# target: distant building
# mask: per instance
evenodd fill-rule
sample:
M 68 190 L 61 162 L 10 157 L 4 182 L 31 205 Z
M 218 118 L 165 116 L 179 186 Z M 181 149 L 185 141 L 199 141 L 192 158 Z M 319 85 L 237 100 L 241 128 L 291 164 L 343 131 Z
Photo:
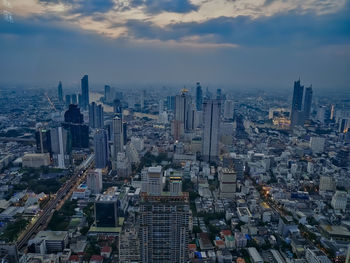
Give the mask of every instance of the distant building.
M 299 80 L 294 82 L 294 87 L 292 103 L 291 114 L 291 124 L 292 128 L 294 126 L 299 125 L 303 126 L 304 122 L 304 114 L 302 111 L 303 96 L 304 86 L 301 86 L 300 83 L 300 78 Z
M 311 137 L 310 139 L 310 143 L 309 145 L 311 149 L 314 154 L 322 153 L 324 152 L 325 142 L 325 138 L 321 137 Z
M 320 179 L 319 191 L 321 192 L 325 192 L 329 191 L 334 192 L 336 188 L 336 184 L 334 178 L 330 176 L 321 176 Z
M 40 153 L 50 153 L 51 151 L 51 141 L 50 130 L 40 128 L 35 134 L 37 148 L 37 152 Z
M 220 115 L 220 111 L 221 105 L 220 101 L 216 100 L 206 100 L 203 104 L 203 118 L 204 122 L 203 133 L 203 148 L 202 152 L 203 160 L 209 162 L 217 161 L 219 152 L 219 137 Z
M 203 93 L 202 88 L 199 82 L 197 82 L 196 85 L 196 107 L 197 111 L 201 111 L 202 110 L 203 98 Z
M 109 85 L 105 85 L 104 88 L 104 101 L 107 102 L 111 102 L 112 100 L 111 87 Z
M 51 144 L 52 155 L 55 167 L 62 168 L 62 169 L 67 168 L 70 162 L 70 154 L 72 146 L 71 135 L 67 130 L 62 127 L 57 127 L 50 130 Z
M 92 170 L 88 171 L 87 176 L 87 185 L 89 189 L 90 189 L 92 194 L 99 194 L 102 190 L 103 186 L 102 177 L 102 170 L 100 169 L 94 169 L 96 170 Z
M 71 103 L 71 96 L 67 94 L 66 96 L 65 94 L 65 103 L 68 108 Z
M 63 94 L 62 83 L 63 82 L 59 81 L 58 88 L 58 98 L 59 102 L 63 102 Z
M 89 104 L 89 88 L 88 79 L 88 75 L 84 75 L 84 76 L 81 80 L 81 89 L 82 93 L 81 94 L 82 98 L 81 105 L 82 109 L 86 110 Z
M 97 128 L 101 129 L 104 128 L 104 114 L 103 107 L 102 105 L 98 105 L 94 102 L 92 102 L 89 106 L 89 126 L 92 128 Z
M 28 241 L 28 250 L 33 253 L 48 254 L 60 252 L 63 252 L 66 247 L 67 247 L 68 243 L 68 232 L 66 231 L 53 231 L 47 230 L 49 231 L 41 231 L 32 239 Z
M 105 168 L 107 165 L 109 161 L 108 145 L 107 138 L 107 134 L 105 130 L 101 129 L 102 130 L 97 130 L 97 131 L 94 136 L 94 142 L 95 162 L 95 168 Z
M 71 103 L 77 105 L 78 103 L 77 95 L 76 94 L 72 94 L 71 97 Z
M 313 93 L 312 86 L 305 88 L 304 108 L 304 118 L 305 120 L 309 120 L 310 119 L 311 107 L 312 103 L 312 99 Z
M 182 125 L 183 129 L 178 129 L 173 132 L 178 130 L 181 132 L 188 130 L 189 130 L 188 116 L 191 103 L 191 97 L 187 94 L 187 90 L 182 90 L 181 95 L 176 95 L 175 98 L 175 118 L 174 120 L 178 126 Z M 183 133 L 180 133 L 178 137 L 182 137 Z M 174 133 L 172 134 L 175 135 Z
M 232 100 L 225 100 L 224 105 L 224 119 L 229 120 L 233 120 L 234 112 L 234 104 Z

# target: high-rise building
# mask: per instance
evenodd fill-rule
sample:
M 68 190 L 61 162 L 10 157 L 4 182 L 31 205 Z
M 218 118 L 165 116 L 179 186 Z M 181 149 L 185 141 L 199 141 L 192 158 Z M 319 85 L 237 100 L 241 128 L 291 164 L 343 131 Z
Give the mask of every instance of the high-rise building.
M 114 117 L 116 118 L 113 118 L 113 155 L 114 159 L 116 159 L 118 153 L 123 151 L 124 142 L 123 131 L 123 126 L 122 119 L 118 117 Z
M 301 86 L 300 83 L 300 78 L 299 80 L 294 82 L 294 87 L 292 103 L 291 114 L 291 125 L 292 127 L 296 125 L 303 125 L 304 123 L 304 119 L 303 121 L 304 114 L 302 111 L 303 96 L 304 86 Z
M 95 224 L 97 228 L 114 228 L 118 227 L 118 196 L 112 193 L 113 194 L 105 193 L 107 194 L 102 194 L 97 197 L 94 204 L 95 220 Z
M 336 192 L 333 196 L 331 202 L 331 206 L 336 210 L 340 210 L 345 211 L 347 204 L 347 192 L 345 191 L 336 191 Z
M 322 153 L 324 152 L 325 142 L 325 138 L 321 137 L 312 136 L 310 139 L 309 146 L 314 154 Z
M 190 114 L 191 97 L 186 93 L 189 92 L 185 89 L 183 89 L 181 93 L 181 95 L 176 95 L 175 98 L 175 116 L 174 120 L 172 124 L 173 136 L 175 139 L 179 139 L 183 134 L 184 131 L 186 131 L 190 130 L 190 123 L 188 122 L 189 112 Z
M 304 118 L 305 120 L 309 120 L 310 118 L 311 109 L 312 101 L 312 97 L 313 93 L 312 86 L 305 88 L 304 108 Z
M 67 94 L 65 97 L 65 103 L 68 108 L 71 103 L 71 96 Z
M 71 102 L 72 104 L 76 104 L 77 106 L 78 102 L 77 99 L 77 95 L 76 94 L 72 94 L 71 97 Z
M 170 177 L 170 183 L 169 181 L 170 189 L 170 195 L 177 196 L 182 194 L 182 178 L 180 177 L 179 177 L 174 176 Z
M 50 131 L 51 143 L 51 148 L 54 164 L 56 166 L 63 169 L 67 167 L 69 164 L 70 159 L 69 157 L 69 153 L 70 155 L 72 145 L 70 133 L 65 129 L 61 127 L 55 127 L 57 128 L 52 128 Z
M 104 126 L 104 113 L 102 104 L 98 105 L 94 102 L 92 102 L 89 106 L 89 126 L 92 128 L 97 128 L 102 129 Z
M 163 177 L 162 168 L 161 166 L 158 166 L 154 167 L 149 167 L 147 171 L 147 185 L 145 190 L 146 190 L 149 195 L 161 195 L 163 188 Z
M 225 120 L 233 120 L 234 114 L 234 104 L 232 100 L 225 100 L 224 105 L 224 116 L 223 116 Z
M 86 110 L 89 104 L 89 88 L 88 79 L 88 75 L 84 75 L 84 76 L 81 80 L 81 86 L 82 94 L 81 92 L 82 97 L 82 101 L 81 106 L 84 110 Z
M 197 81 L 196 86 L 196 107 L 197 111 L 201 111 L 202 110 L 203 98 L 203 93 L 202 88 L 199 81 L 198 83 Z
M 221 105 L 220 101 L 216 100 L 205 100 L 203 104 L 203 121 L 204 125 L 203 130 L 203 148 L 202 153 L 204 161 L 210 162 L 217 161 L 219 150 L 219 137 L 220 115 L 220 111 Z
M 218 88 L 216 92 L 216 99 L 221 100 L 222 98 L 222 92 L 221 88 Z
M 72 147 L 75 148 L 88 148 L 89 146 L 89 127 L 83 124 L 83 114 L 81 114 L 80 110 L 77 105 L 71 104 L 70 106 L 69 104 L 69 109 L 65 112 L 64 117 L 65 121 L 62 125 L 65 129 L 69 130 L 72 140 Z
M 141 193 L 140 214 L 140 222 L 139 235 L 141 247 L 141 261 L 147 263 L 159 263 L 163 262 L 176 263 L 183 263 L 188 261 L 188 245 L 189 237 L 188 233 L 189 225 L 189 218 L 190 214 L 188 193 L 182 192 L 177 195 L 161 194 L 163 195 L 149 195 L 146 193 Z
M 110 102 L 112 98 L 111 93 L 111 87 L 109 85 L 105 85 L 104 88 L 104 101 L 106 102 Z
M 51 141 L 50 130 L 40 128 L 35 134 L 36 139 L 37 151 L 40 153 L 50 153 L 51 151 Z
M 97 130 L 97 131 L 94 136 L 94 142 L 95 162 L 95 168 L 104 168 L 107 166 L 109 159 L 108 149 L 107 138 L 107 134 L 105 130 L 101 129 L 102 130 Z
M 87 173 L 87 180 L 86 178 L 88 188 L 90 189 L 92 194 L 99 194 L 102 190 L 103 187 L 102 182 L 102 170 L 100 169 L 97 169 L 93 170 L 89 170 Z
M 58 98 L 59 102 L 63 102 L 63 94 L 62 83 L 63 82 L 59 81 L 58 88 Z

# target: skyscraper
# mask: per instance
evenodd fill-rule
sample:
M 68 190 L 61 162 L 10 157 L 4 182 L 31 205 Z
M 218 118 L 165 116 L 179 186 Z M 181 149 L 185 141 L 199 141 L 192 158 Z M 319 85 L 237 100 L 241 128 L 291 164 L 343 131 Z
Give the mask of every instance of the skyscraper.
M 104 126 L 104 114 L 102 105 L 98 105 L 94 102 L 93 101 L 90 105 L 89 103 L 89 126 L 92 128 L 97 128 L 102 129 Z
M 71 103 L 71 96 L 67 94 L 65 97 L 65 103 L 68 108 Z
M 71 97 L 71 103 L 73 104 L 77 104 L 78 103 L 77 99 L 77 95 L 76 94 L 72 94 Z
M 300 83 L 300 78 L 299 80 L 294 82 L 294 87 L 292 103 L 291 114 L 291 125 L 292 127 L 296 125 L 303 125 L 303 119 L 304 115 L 302 111 L 302 107 L 303 97 L 304 86 L 301 86 Z
M 197 82 L 196 85 L 197 85 L 196 88 L 196 107 L 197 111 L 201 111 L 202 109 L 203 98 L 203 94 L 202 87 L 201 87 L 199 82 Z
M 312 97 L 313 93 L 312 86 L 305 88 L 304 108 L 304 116 L 305 120 L 311 119 L 310 118 L 311 108 L 312 101 Z
M 88 171 L 87 176 L 87 180 L 86 178 L 88 188 L 90 189 L 92 194 L 99 194 L 102 190 L 103 187 L 102 182 L 102 170 L 100 169 L 94 169 L 96 170 L 92 170 Z
M 107 165 L 109 160 L 107 140 L 107 135 L 105 130 L 101 129 L 102 130 L 98 130 L 94 136 L 94 141 L 95 161 L 95 168 L 105 168 Z
M 219 150 L 218 144 L 219 138 L 220 112 L 221 104 L 219 100 L 205 100 L 203 104 L 203 121 L 204 125 L 203 132 L 203 149 L 202 153 L 204 161 L 211 162 L 216 161 L 218 156 Z
M 62 83 L 63 82 L 59 81 L 58 88 L 58 98 L 59 102 L 63 102 L 63 94 Z
M 189 109 L 191 102 L 191 97 L 186 93 L 189 92 L 185 89 L 184 88 L 181 92 L 181 95 L 176 95 L 175 98 L 175 120 L 182 122 L 183 125 L 185 130 L 188 130 L 188 115 Z
M 104 101 L 106 102 L 110 102 L 111 100 L 111 87 L 109 85 L 105 85 L 104 88 Z
M 82 100 L 81 107 L 85 110 L 86 110 L 89 104 L 89 88 L 88 79 L 88 75 L 84 75 L 84 76 L 81 80 Z
M 188 234 L 189 230 L 189 198 L 187 192 L 180 192 L 177 194 L 173 192 L 174 195 L 164 194 L 156 196 L 157 195 L 149 195 L 146 193 L 141 193 L 140 214 L 140 222 L 139 235 L 141 247 L 141 256 L 142 262 L 149 263 L 159 263 L 163 262 L 176 263 L 183 263 L 188 261 L 188 244 L 189 238 Z
M 225 100 L 224 105 L 224 119 L 227 120 L 231 120 L 233 119 L 234 111 L 234 104 L 232 100 Z
M 50 153 L 51 151 L 51 143 L 50 130 L 40 128 L 36 131 L 35 135 L 36 139 L 37 151 L 40 153 Z
M 114 117 L 116 118 L 113 118 L 113 155 L 114 159 L 116 159 L 118 153 L 123 151 L 123 144 L 124 146 L 123 137 L 123 126 L 122 119 L 118 117 Z
M 63 127 L 56 127 L 58 128 L 53 128 L 50 130 L 51 144 L 51 149 L 54 162 L 54 165 L 58 167 L 59 168 L 63 168 L 63 169 L 67 167 L 69 163 L 69 154 L 71 151 L 71 139 L 70 134 L 67 130 L 62 128 Z

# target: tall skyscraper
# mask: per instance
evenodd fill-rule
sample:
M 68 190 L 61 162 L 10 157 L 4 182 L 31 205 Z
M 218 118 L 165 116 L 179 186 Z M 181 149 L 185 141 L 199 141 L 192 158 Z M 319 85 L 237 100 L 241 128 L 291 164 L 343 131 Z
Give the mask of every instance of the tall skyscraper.
M 304 86 L 301 86 L 300 83 L 300 78 L 299 80 L 294 82 L 294 87 L 292 103 L 291 114 L 291 125 L 292 127 L 296 125 L 303 125 L 304 119 L 303 121 L 304 113 L 302 112 L 302 108 L 303 96 Z
M 203 130 L 203 149 L 202 153 L 204 161 L 210 162 L 217 161 L 219 150 L 219 134 L 220 118 L 220 114 L 221 104 L 219 100 L 205 100 L 203 104 L 203 121 L 204 125 Z
M 63 94 L 62 83 L 63 82 L 59 81 L 58 88 L 58 98 L 59 102 L 63 102 Z
M 86 110 L 89 104 L 89 88 L 88 79 L 88 75 L 84 75 L 84 76 L 81 80 L 82 100 L 81 107 L 85 110 Z
M 175 192 L 172 194 L 150 195 L 146 193 L 141 193 L 140 214 L 140 221 L 139 236 L 141 248 L 141 260 L 145 263 L 159 263 L 163 262 L 176 263 L 182 263 L 187 262 L 188 258 L 189 224 L 189 200 L 188 193 L 182 192 L 176 194 Z
M 116 160 L 118 153 L 123 151 L 124 140 L 123 135 L 123 123 L 121 118 L 117 117 L 113 118 L 113 156 Z
M 67 94 L 65 97 L 65 103 L 68 108 L 71 103 L 71 96 Z
M 83 114 L 81 114 L 80 110 L 77 105 L 75 105 L 71 104 L 70 106 L 69 104 L 69 109 L 65 112 L 64 117 L 65 121 L 62 125 L 65 129 L 69 130 L 72 138 L 72 147 L 75 148 L 88 148 L 89 146 L 89 127 L 83 124 Z
M 107 134 L 105 130 L 101 129 L 96 132 L 94 136 L 94 141 L 95 161 L 95 168 L 104 168 L 107 166 L 109 159 L 107 139 Z
M 54 165 L 58 167 L 63 169 L 67 167 L 69 163 L 69 153 L 70 155 L 72 145 L 71 144 L 71 137 L 69 132 L 61 127 L 55 127 L 57 128 L 52 128 L 50 131 L 51 143 L 51 149 L 54 162 Z
M 203 93 L 201 85 L 200 87 L 200 82 L 197 82 L 196 85 L 196 107 L 197 111 L 201 111 L 202 109 L 203 97 Z
M 90 105 L 89 103 L 89 126 L 92 128 L 97 128 L 102 129 L 104 126 L 104 114 L 103 107 L 102 105 L 98 105 L 94 102 L 93 101 Z
M 100 169 L 94 169 L 96 170 L 92 170 L 88 171 L 87 176 L 87 180 L 86 178 L 88 188 L 90 189 L 92 194 L 99 194 L 102 190 L 103 187 L 102 182 L 102 170 Z
M 311 107 L 312 101 L 312 97 L 313 93 L 312 86 L 305 88 L 304 108 L 304 116 L 305 120 L 309 120 L 310 119 Z
M 36 131 L 35 135 L 36 139 L 37 151 L 40 153 L 50 153 L 51 151 L 51 141 L 50 130 L 40 128 Z
M 76 104 L 76 106 L 78 102 L 77 99 L 77 95 L 76 94 L 72 94 L 71 97 L 71 102 L 72 104 Z
M 105 85 L 104 88 L 104 101 L 106 102 L 110 102 L 112 98 L 110 97 L 112 97 L 111 94 L 111 87 L 109 85 Z

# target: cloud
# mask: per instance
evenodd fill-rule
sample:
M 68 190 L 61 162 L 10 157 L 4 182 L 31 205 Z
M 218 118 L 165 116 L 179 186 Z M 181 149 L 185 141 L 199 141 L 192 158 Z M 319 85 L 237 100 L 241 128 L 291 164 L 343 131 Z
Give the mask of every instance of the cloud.
M 186 13 L 190 12 L 198 10 L 198 6 L 194 5 L 188 0 L 146 0 L 143 4 L 145 7 L 146 12 L 151 14 L 155 14 L 163 12 Z

